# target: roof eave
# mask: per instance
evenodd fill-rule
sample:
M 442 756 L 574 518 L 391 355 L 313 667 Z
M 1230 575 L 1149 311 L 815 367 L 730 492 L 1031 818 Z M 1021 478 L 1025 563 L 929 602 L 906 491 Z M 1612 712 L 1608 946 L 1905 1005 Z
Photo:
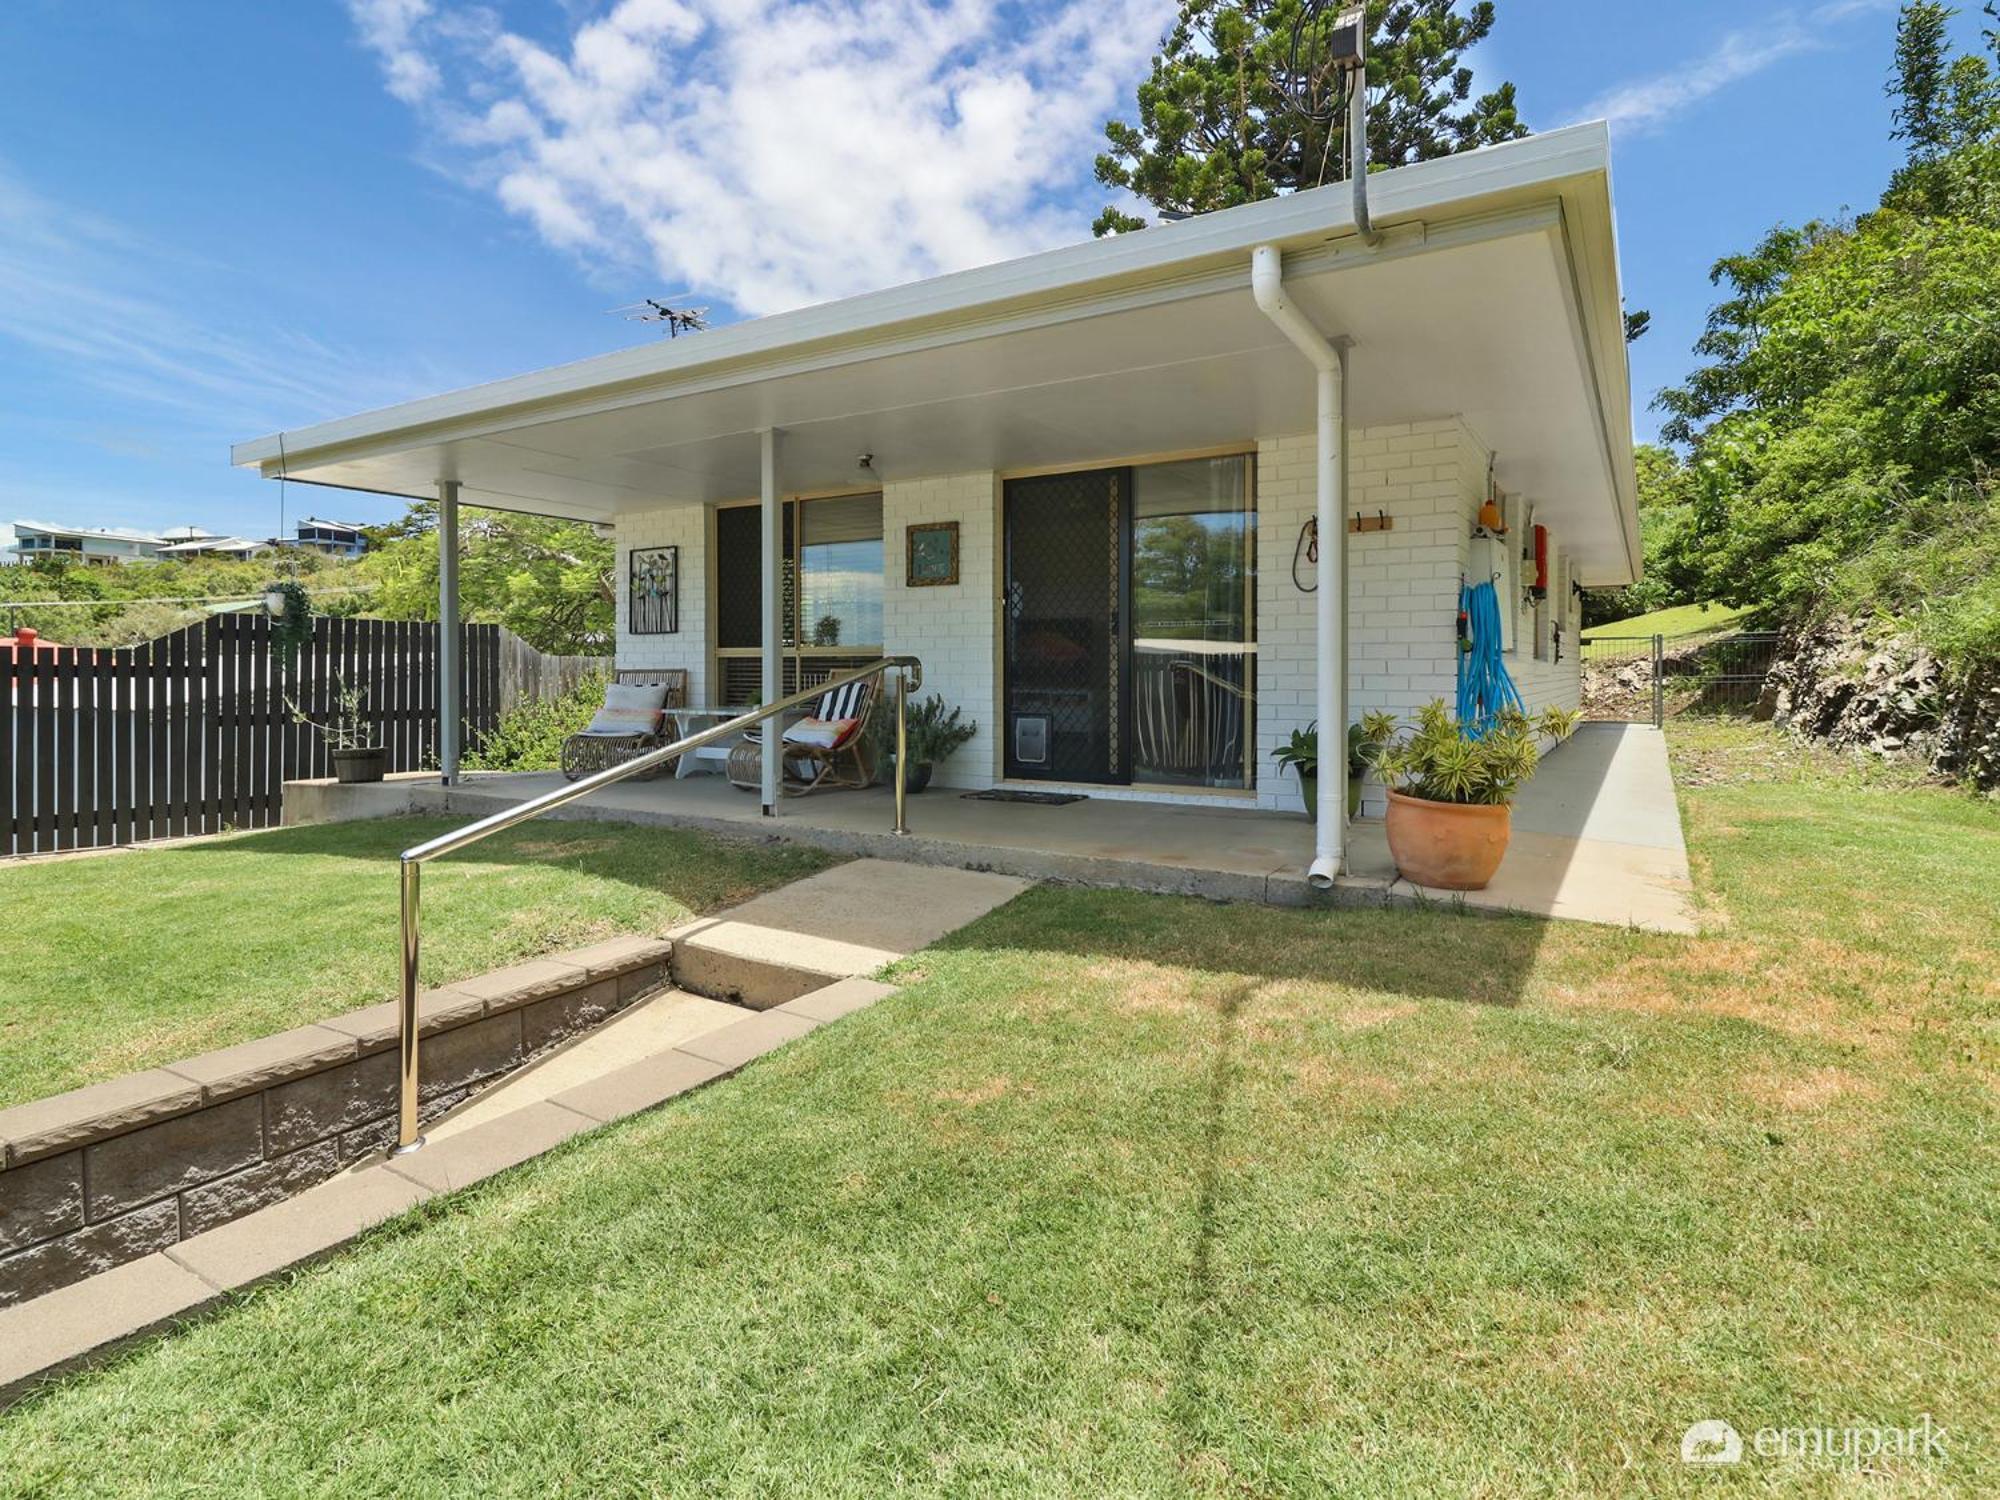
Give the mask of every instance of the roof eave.
M 651 386 L 665 388 L 775 356 L 863 348 L 890 333 L 987 320 L 1012 307 L 1120 296 L 1138 285 L 1246 255 L 1256 244 L 1315 245 L 1353 232 L 1351 201 L 1343 184 L 1217 212 L 1135 234 L 1074 245 L 1015 260 L 716 329 L 698 339 L 651 344 L 233 445 L 232 463 L 275 473 L 334 449 L 466 420 Z M 1606 180 L 1609 162 L 1608 130 L 1592 122 L 1506 144 L 1387 171 L 1370 180 L 1377 224 L 1478 214 L 1525 193 L 1557 193 L 1579 179 Z

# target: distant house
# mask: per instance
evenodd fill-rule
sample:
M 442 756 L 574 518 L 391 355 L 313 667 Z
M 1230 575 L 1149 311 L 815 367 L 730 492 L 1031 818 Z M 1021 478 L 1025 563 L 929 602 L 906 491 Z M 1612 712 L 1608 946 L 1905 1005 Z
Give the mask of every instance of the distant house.
M 360 526 L 307 516 L 296 523 L 294 538 L 287 545 L 318 551 L 326 555 L 347 558 L 358 558 L 367 550 L 367 541 Z
M 14 540 L 11 550 L 16 560 L 27 561 L 47 557 L 94 564 L 110 564 L 157 558 L 166 542 L 158 536 L 124 528 L 67 527 L 17 519 L 13 524 Z
M 181 559 L 201 557 L 217 557 L 247 559 L 270 555 L 278 543 L 205 532 L 196 527 L 186 527 L 170 532 L 159 553 L 162 559 Z

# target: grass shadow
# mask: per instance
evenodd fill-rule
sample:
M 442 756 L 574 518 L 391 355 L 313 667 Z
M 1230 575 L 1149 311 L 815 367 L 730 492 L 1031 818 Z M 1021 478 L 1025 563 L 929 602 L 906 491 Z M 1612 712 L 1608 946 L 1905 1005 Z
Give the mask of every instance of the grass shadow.
M 1011 950 L 1150 965 L 1202 975 L 1241 976 L 1261 982 L 1304 983 L 1480 1005 L 1513 1005 L 1521 999 L 1554 924 L 1544 919 L 1477 912 L 1456 903 L 1357 906 L 1309 910 L 1196 902 L 1180 896 L 1041 885 L 933 946 L 942 951 Z

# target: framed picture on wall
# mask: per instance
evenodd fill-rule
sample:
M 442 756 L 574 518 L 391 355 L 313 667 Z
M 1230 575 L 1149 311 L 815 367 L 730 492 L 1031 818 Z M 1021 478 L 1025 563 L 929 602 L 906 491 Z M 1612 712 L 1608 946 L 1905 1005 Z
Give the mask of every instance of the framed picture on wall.
M 678 546 L 635 548 L 629 554 L 628 630 L 634 635 L 678 633 Z
M 909 587 L 955 585 L 959 583 L 959 524 L 956 520 L 936 523 L 912 524 L 906 528 L 906 582 Z

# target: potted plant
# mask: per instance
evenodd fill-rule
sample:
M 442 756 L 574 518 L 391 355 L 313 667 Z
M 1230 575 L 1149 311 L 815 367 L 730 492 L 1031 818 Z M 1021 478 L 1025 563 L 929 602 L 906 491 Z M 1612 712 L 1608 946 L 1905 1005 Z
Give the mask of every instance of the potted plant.
M 285 701 L 294 722 L 313 727 L 327 744 L 334 767 L 336 780 L 345 784 L 382 782 L 386 771 L 387 749 L 375 741 L 374 729 L 364 714 L 368 691 L 365 686 L 351 686 L 343 678 L 335 678 L 335 710 L 327 721 L 314 720 L 288 695 Z
M 1318 752 L 1316 721 L 1301 729 L 1295 728 L 1288 741 L 1272 752 L 1281 769 L 1293 769 L 1299 777 L 1307 820 L 1317 820 L 1317 786 Z
M 1567 739 L 1580 716 L 1576 711 L 1551 708 L 1535 719 L 1513 708 L 1500 710 L 1476 735 L 1452 716 L 1441 701 L 1433 701 L 1421 709 L 1403 738 L 1385 743 L 1375 762 L 1390 788 L 1386 835 L 1397 870 L 1414 884 L 1452 890 L 1484 889 L 1500 865 L 1511 835 L 1511 805 L 1520 786 L 1532 777 L 1539 762 L 1539 737 Z
M 1347 805 L 1350 819 L 1359 815 L 1365 776 L 1394 730 L 1393 716 L 1373 712 L 1349 727 Z M 1289 768 L 1298 772 L 1308 820 L 1317 819 L 1317 787 L 1318 749 L 1316 721 L 1303 729 L 1295 729 L 1287 742 L 1272 753 L 1282 769 Z
M 1363 788 L 1368 771 L 1376 765 L 1382 750 L 1394 733 L 1395 720 L 1393 715 L 1377 711 L 1364 714 L 1360 721 L 1348 727 L 1348 811 L 1350 819 L 1360 815 Z
M 904 787 L 911 793 L 921 792 L 929 785 L 934 769 L 975 736 L 978 729 L 976 722 L 963 722 L 960 708 L 947 706 L 941 695 L 934 693 L 923 699 L 909 703 L 906 708 L 907 770 Z M 882 722 L 890 760 L 894 759 L 895 727 L 893 708 L 885 705 Z
M 271 622 L 271 640 L 273 649 L 287 668 L 293 664 L 300 648 L 311 641 L 313 633 L 313 611 L 310 598 L 304 586 L 295 579 L 285 577 L 268 584 L 263 594 L 263 604 Z

